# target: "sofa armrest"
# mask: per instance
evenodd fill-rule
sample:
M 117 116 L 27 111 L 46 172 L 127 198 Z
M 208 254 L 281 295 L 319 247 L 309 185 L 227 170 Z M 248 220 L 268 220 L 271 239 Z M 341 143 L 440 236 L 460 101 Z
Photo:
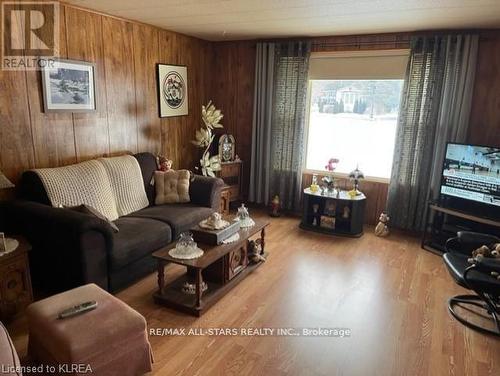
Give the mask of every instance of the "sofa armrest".
M 60 208 L 56 208 L 36 202 L 17 200 L 1 203 L 0 209 L 7 220 L 6 232 L 14 234 L 23 235 L 31 244 L 33 249 L 30 253 L 31 268 L 35 278 L 38 276 L 43 287 L 53 290 L 54 286 L 57 290 L 75 287 L 82 284 L 93 282 L 105 289 L 108 289 L 107 262 L 108 254 L 113 246 L 113 235 L 109 224 L 103 220 L 88 214 Z
M 193 175 L 193 178 L 190 184 L 189 192 L 191 201 L 193 203 L 201 206 L 210 207 L 216 211 L 218 211 L 220 206 L 220 199 L 221 191 L 224 185 L 223 180 L 219 178 L 215 178 L 198 175 Z

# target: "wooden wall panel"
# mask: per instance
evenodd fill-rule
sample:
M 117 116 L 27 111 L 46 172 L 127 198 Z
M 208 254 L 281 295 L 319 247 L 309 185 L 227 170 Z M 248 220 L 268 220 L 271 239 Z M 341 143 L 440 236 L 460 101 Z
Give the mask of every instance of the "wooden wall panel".
M 174 168 L 179 168 L 182 162 L 181 163 L 182 156 L 177 146 L 182 144 L 181 132 L 182 132 L 183 117 L 170 117 L 161 119 L 161 142 L 163 151 L 173 162 Z M 160 31 L 159 50 L 160 63 L 177 65 L 180 63 L 179 59 L 179 55 L 176 49 L 178 46 L 178 41 L 177 34 L 166 31 Z M 190 110 L 194 103 L 188 103 L 189 108 Z M 188 77 L 191 71 L 188 68 Z
M 214 102 L 222 111 L 224 115 L 222 122 L 224 129 L 217 132 L 232 134 L 236 141 L 236 152 L 243 161 L 242 193 L 245 198 L 248 193 L 249 178 L 250 172 L 251 142 L 253 111 L 255 56 L 255 41 L 244 41 L 242 42 L 225 42 L 216 44 L 214 60 L 215 78 L 213 82 Z
M 44 113 L 40 71 L 0 71 L 0 88 L 2 93 L 9 93 L 0 97 L 0 169 L 15 182 L 23 171 L 30 168 L 60 166 L 101 156 L 120 154 L 126 152 L 148 151 L 165 154 L 173 160 L 176 168 L 193 168 L 198 159 L 198 150 L 189 141 L 194 138 L 195 129 L 201 125 L 201 105 L 207 102 L 211 87 L 213 54 L 213 43 L 138 23 L 104 15 L 61 3 L 60 37 L 61 41 L 60 57 L 95 63 L 97 111 L 88 113 Z M 189 116 L 160 119 L 158 113 L 156 66 L 160 62 L 174 64 L 187 64 L 188 70 Z
M 486 33 L 482 36 L 479 48 L 474 90 L 469 132 L 469 142 L 479 144 L 500 146 L 500 31 Z
M 73 126 L 73 119 L 71 113 L 44 113 L 43 110 L 44 105 L 43 100 L 42 86 L 39 71 L 26 71 L 27 78 L 28 98 L 30 105 L 30 115 L 35 158 L 35 166 L 40 167 L 54 167 L 74 163 L 76 162 L 75 136 Z M 66 29 L 64 19 L 65 8 L 61 7 L 60 11 L 62 21 L 60 25 L 60 41 L 59 58 L 67 58 Z
M 188 96 L 189 114 L 185 116 L 161 118 L 161 139 L 163 152 L 172 160 L 175 168 L 186 168 L 193 169 L 198 162 L 201 152 L 190 141 L 194 139 L 196 130 L 202 126 L 201 113 L 201 105 L 208 103 L 210 91 L 210 77 L 212 58 L 211 45 L 206 42 L 190 37 L 166 31 L 161 31 L 159 41 L 160 59 L 161 63 L 187 66 L 188 84 Z
M 110 152 L 109 145 L 110 145 L 107 112 L 106 89 L 106 78 L 104 67 L 102 16 L 89 12 L 82 11 L 71 7 L 65 7 L 67 55 L 69 59 L 80 60 L 95 63 L 96 94 L 97 108 L 95 112 L 89 113 L 73 113 L 73 123 L 75 135 L 76 155 L 77 160 L 81 161 L 106 155 Z
M 27 93 L 27 79 L 25 71 L 8 71 L 0 69 L 0 170 L 12 181 L 16 183 L 19 177 L 19 171 L 34 167 L 34 154 L 32 134 L 29 113 L 29 105 Z M 18 23 L 17 29 L 19 29 L 21 22 L 20 18 L 13 21 Z
M 102 25 L 104 59 L 105 81 L 108 125 L 109 131 L 109 145 L 111 154 L 137 153 L 137 140 L 138 134 L 137 129 L 135 91 L 133 35 L 133 24 L 108 17 L 103 17 Z
M 161 123 L 158 113 L 156 82 L 156 65 L 159 60 L 159 34 L 158 29 L 144 25 L 134 24 L 133 31 L 135 86 L 136 109 L 138 142 L 138 152 L 148 151 L 158 153 L 161 151 Z
M 252 134 L 253 112 L 255 72 L 255 60 L 256 46 L 254 42 L 243 42 L 238 47 L 238 83 L 237 96 L 238 100 L 237 109 L 236 138 L 238 143 L 237 152 L 244 162 L 243 167 L 243 171 L 242 182 L 243 188 L 242 195 L 247 198 L 249 185 L 251 160 Z

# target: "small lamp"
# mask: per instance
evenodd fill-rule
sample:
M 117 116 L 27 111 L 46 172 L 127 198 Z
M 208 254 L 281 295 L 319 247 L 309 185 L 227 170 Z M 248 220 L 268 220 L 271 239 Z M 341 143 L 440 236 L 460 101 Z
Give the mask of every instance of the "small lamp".
M 0 170 L 0 189 L 14 188 L 14 185 Z
M 364 179 L 364 173 L 359 170 L 358 165 L 355 170 L 354 170 L 349 173 L 349 177 L 352 181 L 353 179 L 354 185 L 353 190 L 348 193 L 352 195 L 352 196 L 356 196 L 361 195 L 361 193 L 358 189 L 359 184 L 359 180 Z

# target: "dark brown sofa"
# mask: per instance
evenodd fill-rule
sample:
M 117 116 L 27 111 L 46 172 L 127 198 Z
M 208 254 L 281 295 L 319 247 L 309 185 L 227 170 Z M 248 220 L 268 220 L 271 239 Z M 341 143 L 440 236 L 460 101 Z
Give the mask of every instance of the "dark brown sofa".
M 89 283 L 94 283 L 106 290 L 114 292 L 123 288 L 154 270 L 155 266 L 151 253 L 176 240 L 181 232 L 189 229 L 201 220 L 207 217 L 219 208 L 220 192 L 224 182 L 220 179 L 196 175 L 190 185 L 190 194 L 191 202 L 187 204 L 178 204 L 154 205 L 155 188 L 151 183 L 156 167 L 156 157 L 149 153 L 141 153 L 133 156 L 138 160 L 150 206 L 138 211 L 119 218 L 115 222 L 119 229 L 119 233 L 114 233 L 108 223 L 93 216 L 71 210 L 52 207 L 39 177 L 34 171 L 28 171 L 23 174 L 19 188 L 20 200 L 1 203 L 0 212 L 6 220 L 6 228 L 8 232 L 24 235 L 34 247 L 29 256 L 34 287 L 39 287 L 48 292 L 58 292 Z

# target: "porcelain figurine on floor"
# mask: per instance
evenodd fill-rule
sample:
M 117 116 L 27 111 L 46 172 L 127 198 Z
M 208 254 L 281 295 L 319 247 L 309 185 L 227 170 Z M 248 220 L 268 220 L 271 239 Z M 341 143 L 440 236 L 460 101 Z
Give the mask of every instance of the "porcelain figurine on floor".
M 375 235 L 377 236 L 384 237 L 388 235 L 389 235 L 389 229 L 387 224 L 388 224 L 390 218 L 389 217 L 386 213 L 382 212 L 379 217 L 379 221 L 375 228 Z
M 270 216 L 273 217 L 280 217 L 280 200 L 278 195 L 275 195 L 271 203 L 271 207 Z

